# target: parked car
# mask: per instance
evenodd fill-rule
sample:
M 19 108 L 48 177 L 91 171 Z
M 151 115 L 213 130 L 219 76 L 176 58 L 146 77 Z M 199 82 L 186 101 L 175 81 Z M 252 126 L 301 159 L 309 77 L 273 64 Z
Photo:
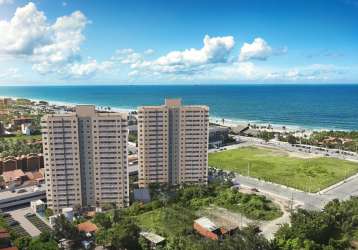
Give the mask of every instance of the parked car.
M 9 226 L 14 226 L 19 225 L 19 222 L 15 221 L 11 221 L 10 223 L 9 221 Z

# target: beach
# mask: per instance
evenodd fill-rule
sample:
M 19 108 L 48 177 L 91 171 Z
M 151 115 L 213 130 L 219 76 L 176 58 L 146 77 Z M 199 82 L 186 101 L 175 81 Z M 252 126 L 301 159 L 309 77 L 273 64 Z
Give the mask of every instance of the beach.
M 214 125 L 227 127 L 232 128 L 239 126 L 248 126 L 255 127 L 259 131 L 268 131 L 272 132 L 283 133 L 287 132 L 304 135 L 309 136 L 313 131 L 317 131 L 319 130 L 305 128 L 301 128 L 297 126 L 284 125 L 272 124 L 259 123 L 255 123 L 251 121 L 236 121 L 228 119 L 209 116 L 210 123 Z M 44 101 L 48 103 L 48 107 L 52 107 L 57 112 L 64 112 L 73 108 L 77 105 L 89 104 L 91 103 L 72 103 L 57 101 L 48 100 L 40 99 L 30 99 L 24 98 L 38 104 Z M 106 111 L 130 113 L 138 111 L 136 108 L 127 108 L 104 106 L 96 106 L 96 109 Z M 0 96 L 0 99 L 9 98 L 15 100 L 23 98 L 12 96 Z M 322 131 L 325 129 L 321 129 L 318 131 Z
M 147 105 L 158 105 L 163 104 L 165 98 L 181 98 L 185 105 L 207 105 L 210 109 L 210 121 L 226 126 L 254 124 L 261 128 L 269 125 L 275 130 L 283 130 L 290 131 L 353 130 L 358 130 L 358 85 L 297 85 L 291 86 L 267 85 L 180 85 L 167 86 L 151 85 L 133 85 L 101 86 L 0 86 L 0 96 L 23 98 L 34 100 L 42 100 L 59 105 L 93 104 L 99 107 L 111 107 L 112 110 L 129 112 L 135 110 L 140 106 Z M 224 124 L 221 123 L 224 118 Z

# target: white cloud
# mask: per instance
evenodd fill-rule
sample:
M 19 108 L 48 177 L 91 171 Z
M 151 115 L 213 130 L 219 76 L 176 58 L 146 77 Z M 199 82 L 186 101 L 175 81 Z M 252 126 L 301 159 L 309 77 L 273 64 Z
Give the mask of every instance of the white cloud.
M 109 62 L 105 61 L 101 63 L 92 60 L 82 63 L 80 52 L 80 46 L 85 41 L 84 30 L 89 22 L 86 16 L 80 11 L 76 11 L 69 15 L 58 17 L 54 23 L 49 23 L 44 13 L 38 10 L 34 3 L 30 2 L 27 5 L 17 8 L 13 16 L 10 21 L 0 20 L 0 34 L 4 35 L 0 41 L 0 56 L 12 56 L 16 58 L 23 58 L 27 61 L 33 64 L 32 69 L 41 74 L 48 74 L 53 73 L 57 74 L 61 77 L 67 77 L 91 76 L 101 70 L 108 69 Z
M 133 64 L 141 62 L 144 60 L 143 55 L 139 53 L 134 51 L 133 49 L 127 48 L 125 49 L 119 49 L 115 52 L 114 56 L 112 56 L 111 60 L 114 61 L 118 62 L 122 64 Z
M 239 60 L 241 61 L 256 60 L 267 60 L 268 57 L 272 55 L 273 51 L 273 50 L 267 43 L 264 39 L 260 38 L 255 38 L 253 42 L 251 44 L 247 43 L 244 43 L 240 50 Z
M 268 73 L 264 78 L 264 80 L 275 80 L 293 82 L 303 82 L 318 81 L 316 82 L 325 81 L 334 81 L 339 80 L 344 78 L 344 76 L 349 70 L 348 68 L 340 67 L 330 64 L 311 64 L 313 65 L 302 66 L 285 69 L 278 70 L 274 70 Z
M 140 72 L 140 74 L 145 74 L 149 73 L 158 75 L 159 74 L 195 74 L 213 66 L 214 64 L 227 63 L 231 52 L 235 44 L 233 36 L 217 37 L 210 37 L 206 35 L 203 40 L 203 47 L 199 49 L 192 48 L 181 51 L 172 51 L 163 56 L 151 61 L 143 60 L 138 60 L 130 65 L 135 72 Z
M 11 4 L 15 3 L 14 2 L 14 0 L 0 0 L 0 5 Z
M 166 66 L 181 65 L 189 65 L 187 66 L 195 65 L 199 65 L 211 63 L 222 63 L 226 62 L 231 51 L 234 46 L 234 39 L 232 36 L 220 37 L 214 37 L 210 38 L 207 34 L 203 40 L 204 45 L 202 49 L 197 49 L 193 48 L 182 51 L 173 51 L 164 56 L 157 59 L 155 63 L 158 65 Z
M 88 22 L 86 17 L 79 11 L 77 11 L 68 16 L 59 17 L 54 24 L 49 27 L 51 34 L 51 38 L 50 42 L 42 46 L 36 47 L 33 54 L 32 61 L 34 62 L 33 69 L 42 74 L 53 73 L 60 72 L 68 64 L 74 63 L 80 61 L 80 45 L 85 39 L 83 31 Z
M 147 55 L 151 55 L 155 53 L 155 50 L 151 49 L 148 49 L 144 51 L 144 54 Z
M 34 3 L 30 2 L 25 6 L 17 9 L 14 15 L 10 21 L 0 21 L 0 34 L 2 34 L 2 39 L 0 39 L 0 54 L 27 55 L 31 55 L 33 52 L 36 46 L 41 46 L 49 42 L 50 36 L 49 32 L 50 28 L 46 22 L 46 18 L 43 12 L 38 11 Z
M 100 72 L 104 72 L 108 71 L 112 69 L 113 65 L 112 63 L 107 61 L 100 63 L 99 63 L 94 59 L 86 63 L 75 63 L 69 66 L 69 69 L 65 71 L 68 73 L 68 77 L 71 78 L 88 78 L 93 76 L 97 73 Z

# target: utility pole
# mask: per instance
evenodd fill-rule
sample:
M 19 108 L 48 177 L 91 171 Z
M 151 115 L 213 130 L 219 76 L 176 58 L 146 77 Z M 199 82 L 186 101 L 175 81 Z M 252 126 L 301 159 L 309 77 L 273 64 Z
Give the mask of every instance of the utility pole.
M 293 192 L 291 192 L 291 196 L 290 205 L 290 212 L 293 213 Z

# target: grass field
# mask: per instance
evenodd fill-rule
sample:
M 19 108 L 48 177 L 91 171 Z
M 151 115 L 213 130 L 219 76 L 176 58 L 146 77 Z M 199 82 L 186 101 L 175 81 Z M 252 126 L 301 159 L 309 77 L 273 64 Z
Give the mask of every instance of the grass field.
M 192 230 L 193 220 L 197 218 L 192 210 L 177 206 L 171 206 L 153 210 L 142 214 L 136 217 L 137 223 L 140 227 L 146 230 L 154 232 L 161 235 L 172 237 L 185 234 L 186 231 Z
M 27 141 L 31 141 L 36 140 L 34 141 L 40 140 L 42 139 L 42 135 L 41 134 L 39 135 L 26 135 L 18 134 L 18 135 L 11 137 L 4 137 L 5 140 L 14 140 Z
M 338 182 L 343 179 L 358 172 L 358 163 L 332 158 L 323 157 L 311 158 L 307 159 L 303 158 L 289 156 L 289 154 L 278 149 L 274 149 L 253 147 L 242 148 L 209 154 L 209 166 L 232 171 L 244 175 L 250 175 L 250 176 L 285 185 L 306 191 L 316 192 Z

